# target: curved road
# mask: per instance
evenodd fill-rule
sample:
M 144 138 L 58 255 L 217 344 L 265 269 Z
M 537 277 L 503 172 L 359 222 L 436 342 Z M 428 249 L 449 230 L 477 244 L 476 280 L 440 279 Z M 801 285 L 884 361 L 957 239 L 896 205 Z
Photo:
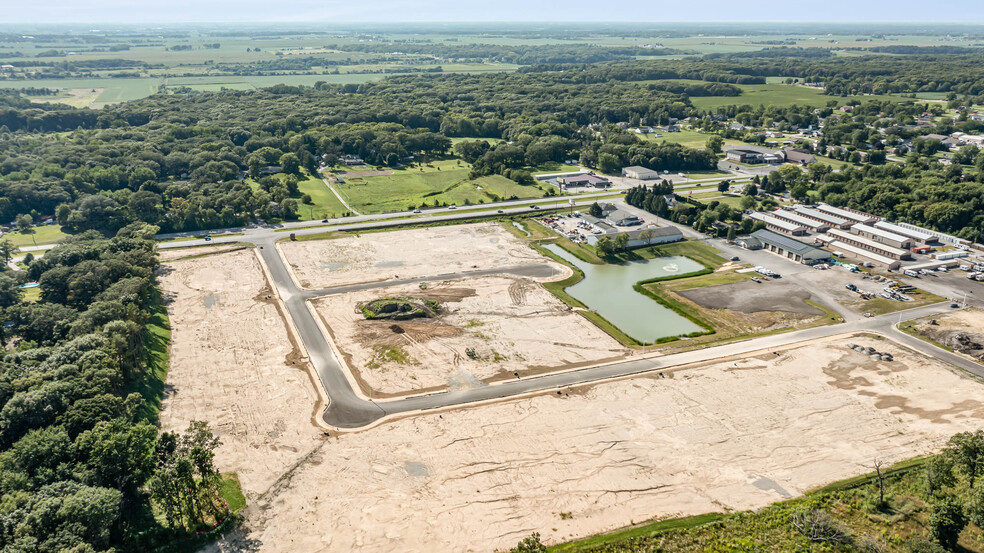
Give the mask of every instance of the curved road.
M 983 377 L 984 367 L 897 330 L 896 322 L 942 313 L 950 310 L 947 302 L 875 317 L 849 320 L 844 323 L 757 338 L 686 352 L 648 358 L 635 358 L 605 365 L 508 381 L 467 389 L 372 401 L 363 397 L 353 389 L 346 371 L 337 360 L 307 301 L 318 296 L 410 283 L 503 273 L 543 277 L 554 270 L 543 264 L 521 265 L 496 269 L 444 274 L 430 277 L 350 285 L 317 290 L 305 290 L 298 287 L 276 246 L 276 241 L 285 237 L 274 227 L 246 228 L 242 236 L 218 237 L 209 242 L 198 240 L 160 244 L 161 249 L 245 241 L 255 244 L 286 308 L 287 312 L 329 399 L 329 404 L 321 417 L 327 425 L 342 429 L 356 429 L 370 425 L 385 417 L 417 411 L 466 405 L 536 392 L 541 392 L 714 360 L 757 351 L 787 347 L 805 341 L 860 331 L 869 331 L 884 334 L 916 350 Z M 403 224 L 407 221 L 376 220 L 337 226 L 331 230 L 353 230 Z M 467 219 L 476 214 L 457 213 L 433 219 Z M 297 235 L 324 232 L 324 228 L 297 229 Z M 506 209 L 509 213 L 526 212 L 528 208 Z

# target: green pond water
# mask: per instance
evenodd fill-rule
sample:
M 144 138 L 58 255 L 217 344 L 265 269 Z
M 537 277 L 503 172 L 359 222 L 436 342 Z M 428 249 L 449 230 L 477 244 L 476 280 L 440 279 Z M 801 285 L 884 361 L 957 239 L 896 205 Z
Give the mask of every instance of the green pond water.
M 639 341 L 652 342 L 662 337 L 684 335 L 705 330 L 693 322 L 652 299 L 633 290 L 633 285 L 643 280 L 670 275 L 682 275 L 699 271 L 705 268 L 699 263 L 683 256 L 664 257 L 621 264 L 596 265 L 582 261 L 554 243 L 543 246 L 581 270 L 586 277 L 580 282 L 565 289 L 567 293 L 595 311 L 626 334 Z

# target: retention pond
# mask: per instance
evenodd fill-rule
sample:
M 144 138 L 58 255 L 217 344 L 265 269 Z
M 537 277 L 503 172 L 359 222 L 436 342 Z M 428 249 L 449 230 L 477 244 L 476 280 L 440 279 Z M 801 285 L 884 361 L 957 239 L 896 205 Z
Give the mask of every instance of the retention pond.
M 595 311 L 630 337 L 643 342 L 652 342 L 660 338 L 690 334 L 704 329 L 683 316 L 634 290 L 633 286 L 640 281 L 664 276 L 688 274 L 702 270 L 704 266 L 688 258 L 679 256 L 665 257 L 626 263 L 597 265 L 582 261 L 555 244 L 546 244 L 546 248 L 582 271 L 586 277 L 576 284 L 566 288 L 568 294 Z

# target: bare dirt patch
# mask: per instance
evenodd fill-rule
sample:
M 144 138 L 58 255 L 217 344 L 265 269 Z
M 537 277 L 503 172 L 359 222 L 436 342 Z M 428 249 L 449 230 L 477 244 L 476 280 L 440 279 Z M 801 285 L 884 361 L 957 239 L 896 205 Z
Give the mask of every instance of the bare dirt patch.
M 622 357 L 626 350 L 588 320 L 570 309 L 536 282 L 525 278 L 502 276 L 430 283 L 423 289 L 416 285 L 395 287 L 329 296 L 316 300 L 314 304 L 330 332 L 334 346 L 354 374 L 377 395 L 436 389 L 453 389 L 481 385 L 495 377 L 513 378 L 514 371 L 524 375 L 547 370 L 560 370 Z M 437 301 L 442 306 L 435 317 L 399 321 L 366 319 L 359 306 L 375 298 L 408 297 Z
M 778 311 L 815 316 L 824 315 L 823 311 L 804 302 L 811 297 L 811 292 L 792 283 L 773 281 L 759 283 L 748 281 L 681 291 L 676 292 L 703 307 L 714 309 L 727 309 L 744 313 L 753 313 L 767 311 Z
M 184 258 L 202 256 L 245 249 L 251 247 L 243 244 L 220 244 L 218 245 L 198 246 L 182 248 L 178 248 L 158 249 L 158 257 L 162 263 L 178 260 Z
M 495 222 L 464 225 L 454 225 L 362 234 L 327 240 L 286 242 L 279 245 L 302 287 L 311 288 L 325 288 L 338 285 L 430 276 L 480 269 L 488 269 L 530 263 L 552 263 Z
M 984 311 L 976 309 L 967 309 L 954 312 L 932 319 L 925 319 L 914 323 L 916 331 L 920 334 L 955 351 L 979 362 L 984 360 Z
M 308 376 L 306 363 L 293 346 L 280 313 L 271 296 L 253 250 L 242 250 L 163 264 L 159 277 L 165 295 L 172 328 L 171 362 L 161 416 L 161 430 L 182 431 L 192 419 L 207 421 L 222 441 L 215 461 L 223 472 L 237 472 L 245 492 L 252 498 L 263 492 L 286 470 L 322 441 L 321 432 L 311 419 L 321 400 Z
M 552 544 L 656 517 L 756 508 L 832 481 L 868 471 L 873 458 L 891 462 L 936 450 L 955 432 L 979 428 L 984 418 L 980 384 L 930 359 L 884 340 L 855 337 L 785 351 L 670 373 L 667 378 L 642 377 L 490 405 L 399 420 L 368 431 L 334 438 L 294 472 L 290 481 L 260 501 L 250 518 L 248 537 L 260 552 L 317 551 L 485 551 L 507 549 L 535 530 Z M 874 361 L 846 347 L 849 341 L 894 354 L 895 362 Z M 223 543 L 229 551 L 242 542 Z

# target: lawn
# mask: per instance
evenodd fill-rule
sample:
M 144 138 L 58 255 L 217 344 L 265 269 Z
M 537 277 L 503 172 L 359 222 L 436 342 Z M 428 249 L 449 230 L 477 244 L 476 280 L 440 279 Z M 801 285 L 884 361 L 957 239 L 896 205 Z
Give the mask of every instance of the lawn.
M 743 90 L 743 94 L 737 97 L 732 96 L 694 97 L 690 99 L 696 109 L 711 109 L 731 105 L 765 105 L 788 106 L 795 104 L 807 106 L 822 107 L 832 100 L 840 105 L 849 99 L 824 95 L 822 90 L 801 86 L 775 83 L 760 85 L 739 85 Z M 869 95 L 852 97 L 863 102 L 867 100 L 881 100 L 902 101 L 907 99 L 899 96 L 881 95 Z
M 19 247 L 27 247 L 54 244 L 59 242 L 68 236 L 61 229 L 61 225 L 46 225 L 29 229 L 26 231 L 19 231 L 7 233 L 3 235 L 3 239 L 9 239 L 14 246 Z
M 654 134 L 644 134 L 636 135 L 641 139 L 647 141 L 678 143 L 686 147 L 695 148 L 704 148 L 709 137 L 716 135 L 712 133 L 707 133 L 690 130 L 682 130 L 679 132 L 661 132 L 659 138 Z M 725 146 L 731 146 L 742 144 L 738 141 L 729 139 L 725 141 Z M 695 102 L 699 98 L 694 98 Z
M 299 193 L 302 195 L 306 194 L 311 196 L 312 204 L 299 204 L 298 215 L 300 221 L 317 220 L 332 217 L 341 216 L 346 209 L 323 181 L 319 177 L 311 175 L 305 171 L 298 183 Z
M 685 240 L 683 241 L 655 246 L 641 250 L 652 254 L 652 257 L 685 256 L 701 263 L 713 269 L 717 269 L 726 262 L 725 258 L 721 256 L 721 252 L 703 242 L 695 240 Z
M 536 185 L 522 186 L 500 175 L 491 175 L 469 180 L 470 165 L 458 159 L 444 159 L 409 168 L 392 170 L 392 174 L 366 177 L 344 177 L 345 183 L 337 185 L 337 189 L 354 209 L 362 213 L 377 213 L 406 211 L 416 207 L 450 205 L 455 204 L 459 206 L 512 199 L 540 198 L 546 195 L 546 185 Z

